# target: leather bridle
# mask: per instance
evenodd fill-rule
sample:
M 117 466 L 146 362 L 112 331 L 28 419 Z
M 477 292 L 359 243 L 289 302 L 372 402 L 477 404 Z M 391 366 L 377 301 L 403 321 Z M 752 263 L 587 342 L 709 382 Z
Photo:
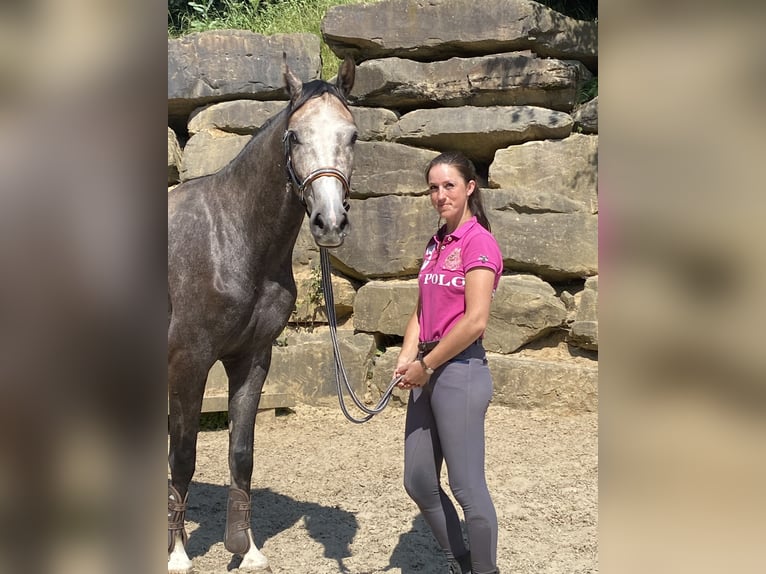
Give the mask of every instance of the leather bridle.
M 302 181 L 299 180 L 293 168 L 291 143 L 295 133 L 288 129 L 284 132 L 283 143 L 287 173 L 290 181 L 297 193 L 299 199 L 309 216 L 311 215 L 309 211 L 305 195 L 306 189 L 316 180 L 322 177 L 334 177 L 340 181 L 344 191 L 343 206 L 347 212 L 350 208 L 349 200 L 350 194 L 350 182 L 343 172 L 335 168 L 329 167 L 320 168 L 313 171 Z

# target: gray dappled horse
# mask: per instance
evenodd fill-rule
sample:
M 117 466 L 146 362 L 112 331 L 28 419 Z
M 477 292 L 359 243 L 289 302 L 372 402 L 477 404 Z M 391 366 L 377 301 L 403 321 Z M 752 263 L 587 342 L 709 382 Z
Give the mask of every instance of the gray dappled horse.
M 168 294 L 169 300 L 168 367 L 169 419 L 168 571 L 187 573 L 193 568 L 184 548 L 186 540 L 184 525 L 188 488 L 194 474 L 199 420 L 208 371 L 217 359 L 222 361 L 228 377 L 229 453 L 230 481 L 224 547 L 243 558 L 239 569 L 269 571 L 268 562 L 253 542 L 250 519 L 250 493 L 253 464 L 254 423 L 262 388 L 270 366 L 273 342 L 285 326 L 294 306 L 297 293 L 292 271 L 292 251 L 305 213 L 309 215 L 310 230 L 319 247 L 338 247 L 348 232 L 349 177 L 353 166 L 353 147 L 358 133 L 346 99 L 354 83 L 355 65 L 349 57 L 342 64 L 334 85 L 318 79 L 302 85 L 284 62 L 284 76 L 289 98 L 286 108 L 269 120 L 236 157 L 217 173 L 184 182 L 168 194 Z

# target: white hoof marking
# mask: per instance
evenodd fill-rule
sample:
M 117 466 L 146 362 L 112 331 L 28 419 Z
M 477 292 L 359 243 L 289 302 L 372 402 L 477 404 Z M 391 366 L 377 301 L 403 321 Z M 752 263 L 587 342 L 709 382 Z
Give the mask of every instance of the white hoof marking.
M 247 529 L 247 534 L 250 541 L 250 549 L 242 557 L 242 561 L 238 568 L 240 570 L 259 572 L 271 572 L 268 562 L 268 559 L 258 549 L 253 539 L 251 530 Z
M 184 548 L 180 533 L 176 533 L 175 538 L 174 550 L 168 555 L 168 574 L 190 574 L 192 571 L 192 562 L 188 557 Z

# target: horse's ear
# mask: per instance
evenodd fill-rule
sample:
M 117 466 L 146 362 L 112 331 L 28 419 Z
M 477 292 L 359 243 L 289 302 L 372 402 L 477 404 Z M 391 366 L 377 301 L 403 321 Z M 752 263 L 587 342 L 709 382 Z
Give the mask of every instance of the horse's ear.
M 350 56 L 346 56 L 340 67 L 336 81 L 336 86 L 345 97 L 348 97 L 352 89 L 355 78 L 355 62 Z
M 286 53 L 283 52 L 283 67 L 284 79 L 288 94 L 288 95 L 293 103 L 297 100 L 301 93 L 303 84 L 292 72 L 287 64 L 287 58 Z

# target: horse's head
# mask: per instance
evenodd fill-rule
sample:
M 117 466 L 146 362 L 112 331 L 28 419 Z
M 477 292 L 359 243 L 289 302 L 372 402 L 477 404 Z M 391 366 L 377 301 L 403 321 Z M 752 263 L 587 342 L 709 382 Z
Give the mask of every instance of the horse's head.
M 335 84 L 317 80 L 303 84 L 284 63 L 284 76 L 291 102 L 291 110 L 284 138 L 287 167 L 292 184 L 304 204 L 309 218 L 310 230 L 319 247 L 336 247 L 341 245 L 349 230 L 349 220 L 347 215 L 350 186 L 349 180 L 353 166 L 353 147 L 357 137 L 357 127 L 345 100 L 353 85 L 355 73 L 354 61 L 347 57 L 341 66 Z

